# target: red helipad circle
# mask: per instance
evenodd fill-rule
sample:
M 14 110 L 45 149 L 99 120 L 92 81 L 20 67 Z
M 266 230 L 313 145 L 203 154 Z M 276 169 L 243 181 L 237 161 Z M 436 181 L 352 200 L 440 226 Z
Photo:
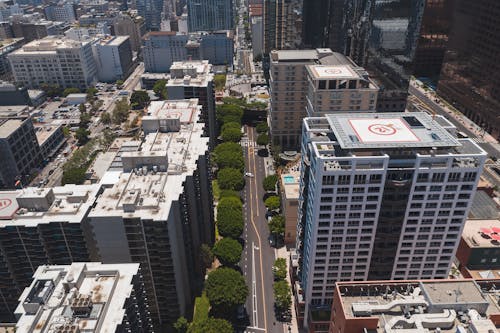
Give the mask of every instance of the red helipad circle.
M 388 136 L 396 134 L 397 131 L 396 130 L 393 126 L 389 125 L 381 124 L 373 124 L 368 127 L 368 130 L 374 134 Z
M 342 70 L 338 69 L 325 69 L 325 73 L 330 74 L 341 74 L 342 72 Z
M 4 199 L 0 199 L 0 211 L 9 207 L 12 203 L 13 202 L 9 199 L 5 199 L 4 197 Z

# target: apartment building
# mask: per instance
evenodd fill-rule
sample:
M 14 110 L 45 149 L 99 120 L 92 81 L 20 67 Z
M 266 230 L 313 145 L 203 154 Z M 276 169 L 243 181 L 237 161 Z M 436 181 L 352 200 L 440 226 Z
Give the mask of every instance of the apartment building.
M 298 276 L 300 287 L 298 291 L 304 299 L 305 312 L 299 314 L 306 326 L 312 312 L 330 307 L 336 283 L 340 281 L 369 280 L 441 279 L 447 277 L 460 240 L 461 233 L 471 205 L 487 154 L 470 139 L 456 139 L 454 126 L 443 117 L 432 117 L 422 112 L 373 114 L 365 113 L 328 114 L 323 117 L 305 118 L 303 127 L 301 175 L 297 245 L 299 256 Z
M 57 332 L 108 332 L 112 333 L 127 332 L 147 333 L 154 332 L 148 309 L 148 301 L 145 291 L 141 271 L 139 264 L 132 263 L 124 264 L 104 264 L 95 262 L 73 263 L 67 265 L 44 265 L 37 268 L 33 276 L 33 281 L 24 291 L 20 297 L 18 306 L 15 312 L 18 319 L 16 325 L 16 332 L 38 332 L 42 333 Z
M 298 207 L 300 177 L 300 173 L 297 169 L 289 172 L 283 172 L 280 176 L 281 203 L 283 214 L 285 218 L 285 234 L 284 241 L 287 246 L 294 247 L 296 241 L 297 235 Z
M 125 80 L 130 74 L 133 69 L 132 50 L 129 36 L 106 36 L 101 38 L 92 45 L 93 50 L 97 66 L 97 74 L 100 82 L 114 82 L 118 80 Z
M 33 170 L 42 166 L 43 159 L 37 139 L 31 118 L 26 116 L 16 117 L 0 117 L 0 154 L 2 158 L 2 162 L 0 165 L 0 188 L 15 188 L 15 183 L 19 180 L 23 183 L 27 182 Z
M 307 116 L 317 116 L 337 112 L 375 112 L 378 88 L 363 68 L 358 66 L 350 59 L 339 53 L 333 52 L 329 49 L 317 49 L 315 50 L 298 50 L 272 51 L 270 69 L 270 101 L 271 133 L 273 144 L 281 146 L 283 150 L 298 150 L 300 146 L 300 140 L 303 118 Z
M 185 35 L 179 35 L 174 32 L 150 32 L 143 37 L 143 46 L 142 51 L 144 60 L 145 72 L 161 73 L 168 72 L 173 62 L 178 61 L 183 61 L 187 59 L 187 54 L 186 45 L 189 37 Z
M 21 190 L 0 192 L 0 201 L 2 205 L 0 220 L 0 246 L 2 250 L 0 259 L 0 321 L 11 321 L 16 308 L 18 299 L 25 287 L 29 286 L 32 280 L 32 276 L 39 266 L 48 264 L 52 265 L 57 264 L 68 265 L 74 262 L 85 262 L 90 260 L 87 248 L 87 241 L 84 235 L 85 219 L 91 207 L 95 202 L 100 186 L 96 185 L 66 185 L 62 187 L 48 188 L 26 188 Z
M 192 61 L 174 62 L 170 69 L 170 77 L 167 81 L 167 95 L 169 99 L 177 100 L 182 99 L 198 99 L 198 103 L 202 106 L 201 119 L 205 126 L 204 131 L 204 135 L 210 138 L 209 144 L 211 148 L 214 146 L 217 134 L 217 128 L 218 124 L 216 120 L 215 97 L 214 82 L 213 84 L 214 75 L 212 71 L 212 65 L 206 60 L 200 61 Z
M 339 282 L 335 288 L 334 298 L 331 310 L 331 319 L 326 321 L 329 328 L 323 327 L 322 331 L 333 333 L 362 333 L 366 332 L 385 333 L 401 333 L 411 331 L 416 333 L 431 332 L 497 332 L 500 325 L 500 311 L 498 304 L 500 293 L 496 287 L 500 284 L 500 279 L 475 279 L 454 280 L 419 280 L 397 281 L 349 282 Z
M 44 84 L 49 84 L 58 85 L 63 88 L 73 87 L 85 89 L 96 82 L 97 69 L 93 54 L 90 40 L 81 42 L 58 36 L 50 36 L 42 39 L 33 41 L 8 55 L 15 81 L 29 88 L 37 88 Z
M 202 137 L 204 123 L 198 122 L 201 108 L 196 101 L 190 107 L 186 107 L 186 101 L 151 102 L 145 124 L 145 138 L 138 150 L 121 152 L 120 156 L 123 172 L 111 172 L 103 177 L 104 190 L 89 215 L 89 220 L 93 241 L 89 248 L 92 257 L 104 263 L 122 263 L 131 262 L 140 263 L 154 324 L 162 329 L 176 321 L 178 317 L 191 311 L 195 295 L 201 292 L 204 279 L 204 272 L 198 253 L 202 243 L 213 245 L 214 228 L 209 169 L 208 138 Z
M 356 66 L 353 62 L 349 63 L 346 57 L 344 64 L 332 65 L 307 65 L 306 67 L 309 87 L 306 98 L 306 112 L 308 117 L 316 117 L 324 115 L 328 113 L 349 112 L 375 112 L 377 99 L 378 88 L 374 82 L 370 79 L 368 73 L 362 68 Z

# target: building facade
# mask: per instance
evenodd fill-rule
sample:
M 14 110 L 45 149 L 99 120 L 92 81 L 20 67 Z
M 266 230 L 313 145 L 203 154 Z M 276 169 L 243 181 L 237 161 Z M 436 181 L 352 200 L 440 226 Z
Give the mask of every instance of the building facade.
M 145 70 L 146 72 L 163 73 L 170 71 L 171 64 L 176 61 L 182 61 L 187 59 L 187 52 L 186 45 L 189 37 L 185 35 L 178 35 L 174 32 L 151 32 L 143 37 L 143 46 L 142 50 L 143 54 Z
M 46 19 L 50 21 L 63 22 L 72 22 L 76 21 L 75 6 L 71 3 L 66 3 L 62 3 L 52 4 L 48 5 L 44 8 Z
M 5 39 L 0 42 L 0 78 L 9 78 L 12 72 L 7 57 L 8 54 L 20 48 L 24 43 L 24 38 L 17 38 L 15 39 Z
M 234 26 L 233 0 L 187 0 L 188 22 L 188 28 L 190 32 L 202 31 L 232 30 Z
M 43 158 L 40 151 L 32 121 L 30 117 L 14 117 L 0 118 L 0 150 L 2 158 L 2 162 L 0 165 L 0 188 L 15 188 L 15 184 L 19 179 L 22 183 L 26 183 L 33 171 L 42 166 Z
M 297 245 L 299 256 L 298 278 L 305 308 L 302 314 L 306 326 L 313 312 L 330 308 L 336 282 L 357 280 L 410 279 L 443 279 L 448 275 L 486 158 L 486 153 L 470 139 L 456 139 L 454 126 L 443 118 L 430 116 L 425 113 L 405 113 L 363 114 L 344 113 L 304 119 Z
M 33 276 L 33 281 L 24 291 L 20 298 L 19 304 L 15 312 L 18 319 L 16 326 L 16 331 L 23 332 L 31 332 L 35 327 L 42 333 L 46 333 L 55 331 L 72 332 L 83 330 L 88 330 L 90 326 L 96 331 L 101 331 L 117 333 L 124 332 L 148 333 L 154 331 L 148 309 L 149 305 L 139 264 L 104 264 L 93 262 L 86 263 L 73 263 L 66 265 L 44 265 L 37 268 Z
M 264 26 L 263 35 L 263 43 L 264 53 L 268 54 L 272 50 L 296 49 L 302 44 L 301 36 L 302 24 L 302 1 L 296 0 L 265 0 L 263 8 L 263 22 Z
M 462 233 L 462 237 L 456 255 L 457 259 L 460 264 L 460 268 L 464 268 L 468 270 L 484 270 L 488 271 L 500 269 L 500 220 L 468 220 Z
M 144 18 L 146 30 L 151 31 L 159 31 L 161 26 L 161 18 L 163 9 L 163 5 L 164 1 L 162 0 L 137 0 L 136 5 L 137 11 L 140 16 Z
M 129 37 L 127 36 L 102 37 L 92 45 L 93 50 L 96 61 L 99 81 L 106 82 L 114 82 L 118 80 L 125 80 L 129 75 L 133 69 L 132 50 Z
M 499 25 L 500 9 L 495 1 L 487 0 L 477 1 L 472 8 L 467 1 L 456 0 L 452 31 L 450 38 L 437 88 L 438 93 L 465 115 L 498 139 L 500 135 L 500 120 L 499 116 L 500 102 L 500 73 L 499 64 L 496 60 L 500 51 L 500 47 L 497 42 L 500 37 Z
M 146 29 L 145 25 L 144 20 L 141 16 L 132 17 L 123 13 L 120 13 L 113 23 L 114 33 L 117 36 L 129 36 L 132 49 L 135 52 L 139 52 L 141 48 L 142 42 L 141 40 L 143 35 L 146 33 Z
M 15 81 L 29 88 L 37 88 L 44 84 L 50 84 L 57 85 L 63 88 L 76 87 L 76 88 L 85 89 L 95 83 L 97 71 L 96 64 L 93 55 L 90 41 L 80 42 L 59 37 L 51 36 L 28 43 L 21 48 L 9 54 L 8 58 L 10 62 Z
M 209 63 L 213 65 L 225 65 L 229 67 L 232 67 L 234 55 L 234 40 L 229 31 L 220 31 L 216 32 L 202 35 L 200 39 L 200 60 L 208 60 Z
M 23 87 L 17 87 L 13 84 L 4 81 L 0 81 L 0 106 L 21 105 L 31 105 L 31 100 L 27 88 Z

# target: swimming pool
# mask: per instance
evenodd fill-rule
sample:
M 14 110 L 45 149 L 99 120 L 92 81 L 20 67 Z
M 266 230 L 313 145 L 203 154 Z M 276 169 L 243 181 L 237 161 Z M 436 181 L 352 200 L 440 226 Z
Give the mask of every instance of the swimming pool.
M 295 183 L 295 179 L 294 176 L 292 176 L 286 175 L 288 176 L 284 176 L 283 179 L 285 184 Z

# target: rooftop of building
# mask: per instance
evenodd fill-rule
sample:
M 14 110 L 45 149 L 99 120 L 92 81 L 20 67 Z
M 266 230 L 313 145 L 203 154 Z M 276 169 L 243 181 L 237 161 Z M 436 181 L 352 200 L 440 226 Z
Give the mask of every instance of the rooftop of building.
M 178 200 L 180 195 L 183 191 L 183 184 L 186 178 L 196 170 L 198 157 L 205 154 L 208 148 L 208 138 L 202 136 L 204 124 L 198 122 L 200 111 L 199 105 L 196 114 L 191 118 L 191 122 L 180 124 L 179 131 L 173 131 L 164 133 L 156 132 L 148 134 L 138 149 L 134 147 L 129 151 L 121 152 L 121 161 L 124 171 L 117 173 L 116 168 L 103 176 L 103 183 L 111 179 L 110 186 L 104 190 L 97 203 L 89 215 L 92 218 L 112 216 L 134 217 L 165 221 L 168 219 L 172 202 Z
M 104 264 L 94 262 L 90 263 L 74 263 L 70 265 L 39 266 L 33 277 L 33 281 L 29 287 L 25 289 L 20 298 L 20 303 L 15 311 L 16 315 L 20 317 L 16 325 L 17 332 L 49 333 L 54 332 L 115 332 L 120 324 L 125 320 L 125 301 L 131 296 L 133 285 L 133 277 L 139 273 L 139 264 Z
M 343 282 L 337 283 L 337 292 L 340 296 L 342 311 L 346 318 L 353 319 L 378 318 L 377 328 L 370 327 L 367 332 L 386 333 L 421 333 L 440 332 L 445 333 L 466 332 L 465 327 L 472 327 L 474 332 L 496 332 L 495 324 L 490 320 L 490 316 L 500 314 L 499 296 L 500 292 L 497 288 L 500 284 L 500 280 L 477 281 L 470 280 L 438 280 L 404 281 Z M 337 314 L 340 309 L 336 308 Z
M 500 219 L 492 219 L 490 220 L 468 220 L 465 224 L 462 234 L 462 239 L 467 243 L 469 247 L 474 248 L 500 248 Z
M 170 69 L 170 76 L 167 83 L 167 86 L 183 86 L 187 85 L 192 86 L 207 86 L 213 79 L 212 69 L 212 65 L 206 60 L 196 60 L 194 61 L 182 61 L 173 63 Z
M 0 137 L 1 139 L 5 139 L 12 135 L 22 124 L 24 120 L 22 119 L 1 119 L 0 117 Z
M 41 39 L 35 40 L 26 44 L 21 48 L 16 50 L 11 53 L 17 55 L 31 54 L 39 56 L 45 54 L 49 54 L 58 52 L 55 50 L 60 49 L 79 48 L 83 45 L 89 43 L 88 41 L 81 42 L 64 37 L 58 36 L 48 36 Z
M 150 32 L 149 32 L 142 37 L 145 40 L 147 40 L 151 38 L 151 37 L 170 36 L 175 36 L 178 34 L 174 31 L 152 31 Z M 186 35 L 181 35 L 184 36 Z M 187 36 L 186 37 L 187 39 Z
M 119 46 L 124 43 L 124 42 L 130 38 L 129 36 L 111 36 L 107 35 L 99 38 L 98 44 L 102 45 L 103 46 Z
M 146 114 L 143 118 L 143 120 L 154 119 L 171 119 L 175 118 L 180 120 L 181 124 L 187 124 L 192 123 L 194 118 L 197 114 L 199 107 L 197 98 L 186 100 L 175 100 L 153 101 L 150 104 L 147 109 Z
M 290 171 L 281 174 L 281 187 L 282 185 L 284 196 L 285 194 L 285 199 L 289 200 L 298 199 L 299 197 L 300 171 Z
M 478 190 L 475 194 L 469 213 L 469 219 L 478 219 L 482 220 L 497 219 L 500 217 L 500 210 L 499 206 L 496 201 L 489 196 L 486 192 L 482 190 Z M 484 186 L 484 181 L 480 180 L 478 187 Z
M 43 124 L 35 124 L 36 135 L 39 145 L 43 145 L 51 136 L 55 134 L 57 130 L 61 128 L 61 125 Z
M 348 65 L 308 65 L 306 67 L 312 78 L 317 79 L 358 79 L 362 77 Z
M 36 188 L 30 187 L 12 191 L 0 191 L 0 228 L 13 225 L 34 226 L 41 223 L 60 222 L 79 223 L 86 215 L 90 208 L 94 203 L 100 187 L 98 184 L 92 185 L 81 185 L 65 184 L 67 185 L 51 188 Z
M 24 38 L 10 38 L 6 39 L 0 40 L 0 54 L 4 49 L 8 49 L 13 45 L 15 45 L 21 42 Z
M 13 105 L 11 106 L 0 106 L 0 118 L 16 117 L 18 116 L 27 115 L 29 110 L 29 106 L 27 105 Z

